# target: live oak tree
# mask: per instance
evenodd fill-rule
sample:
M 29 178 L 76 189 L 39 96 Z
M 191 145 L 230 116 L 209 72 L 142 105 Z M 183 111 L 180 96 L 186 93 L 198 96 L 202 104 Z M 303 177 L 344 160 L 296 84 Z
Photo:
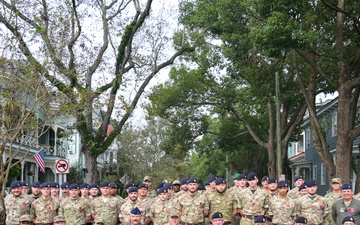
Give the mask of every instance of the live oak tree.
M 33 69 L 44 76 L 59 91 L 67 97 L 68 101 L 67 108 L 72 110 L 72 114 L 76 119 L 75 126 L 81 135 L 82 147 L 86 162 L 86 182 L 97 182 L 96 161 L 97 156 L 104 152 L 127 124 L 147 86 L 162 69 L 172 64 L 179 55 L 192 50 L 190 43 L 182 42 L 178 43 L 176 50 L 172 46 L 172 41 L 176 35 L 169 25 L 170 19 L 176 12 L 165 13 L 163 6 L 169 5 L 160 3 L 157 10 L 153 10 L 153 1 L 126 0 L 122 1 L 115 0 L 111 1 L 96 0 L 92 1 L 12 1 L 0 0 L 2 7 L 0 13 L 0 19 L 4 32 L 3 38 L 9 39 L 14 51 L 20 51 L 23 59 L 27 60 Z M 107 129 L 112 116 L 117 122 L 111 126 L 115 129 L 107 137 Z M 100 115 L 96 113 L 101 110 L 106 112 Z
M 296 77 L 292 74 L 282 72 L 287 69 L 282 65 L 290 60 L 287 55 L 271 56 L 263 53 L 257 54 L 257 49 L 252 45 L 251 28 L 246 25 L 254 23 L 247 17 L 246 10 L 248 6 L 245 2 L 235 1 L 183 1 L 181 7 L 181 21 L 184 26 L 189 28 L 193 33 L 204 30 L 206 37 L 200 47 L 194 52 L 187 55 L 187 63 L 182 67 L 171 71 L 170 81 L 157 87 L 151 97 L 153 101 L 155 112 L 166 116 L 175 120 L 181 118 L 183 123 L 191 119 L 190 125 L 196 122 L 202 123 L 209 113 L 211 117 L 220 118 L 233 117 L 237 120 L 242 128 L 239 133 L 246 132 L 261 148 L 266 149 L 269 160 L 267 164 L 268 172 L 271 177 L 277 177 L 280 169 L 276 168 L 275 103 L 274 99 L 275 93 L 275 72 L 280 72 L 281 135 L 282 171 L 287 168 L 287 150 L 289 142 L 293 140 L 306 109 L 306 105 L 296 82 Z M 210 129 L 204 132 L 216 133 Z M 237 138 L 237 133 L 232 135 Z M 185 66 L 191 62 L 190 66 Z

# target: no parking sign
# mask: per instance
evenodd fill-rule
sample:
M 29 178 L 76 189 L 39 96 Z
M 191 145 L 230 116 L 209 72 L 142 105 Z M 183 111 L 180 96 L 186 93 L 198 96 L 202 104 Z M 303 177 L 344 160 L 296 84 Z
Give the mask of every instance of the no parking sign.
M 62 159 L 60 160 L 56 160 L 55 166 L 56 170 L 56 173 L 60 173 L 61 174 L 65 173 L 69 173 L 69 164 L 68 160 Z

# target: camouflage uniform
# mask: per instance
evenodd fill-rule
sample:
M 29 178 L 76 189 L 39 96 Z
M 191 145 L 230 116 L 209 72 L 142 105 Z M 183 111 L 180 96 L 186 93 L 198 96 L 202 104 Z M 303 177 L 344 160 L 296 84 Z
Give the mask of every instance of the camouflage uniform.
M 329 214 L 331 215 L 332 210 L 332 206 L 335 202 L 336 201 L 342 198 L 342 194 L 337 195 L 332 192 L 329 193 L 324 196 L 325 200 L 326 198 L 327 205 L 329 209 Z M 327 216 L 325 220 L 325 224 L 328 225 L 336 225 L 336 224 L 335 220 L 334 222 L 331 216 Z
M 111 195 L 109 199 L 104 199 L 100 196 L 92 200 L 91 204 L 90 202 L 91 214 L 96 218 L 94 219 L 99 219 L 104 221 L 105 225 L 114 225 L 118 223 L 118 215 L 120 210 L 120 206 L 121 204 L 118 199 L 112 196 Z
M 207 200 L 204 194 L 201 194 L 197 192 L 196 193 L 193 197 L 189 194 L 185 194 L 181 196 L 178 200 L 178 202 L 175 207 L 176 209 L 177 210 L 182 212 L 180 218 L 182 222 L 187 223 L 197 224 L 198 223 L 202 223 L 204 219 L 204 207 L 207 203 Z
M 231 222 L 232 218 L 232 212 L 237 208 L 238 204 L 238 203 L 233 194 L 231 191 L 226 191 L 221 194 L 217 192 L 215 192 L 208 196 L 207 203 L 205 207 L 206 210 L 209 210 L 209 219 L 216 212 L 220 212 L 223 214 L 224 222 Z
M 85 218 L 89 216 L 91 216 L 91 210 L 90 208 L 89 201 L 85 199 L 78 197 L 80 198 L 74 199 L 68 198 L 61 203 L 60 206 L 58 214 L 64 216 L 67 224 L 84 224 L 85 222 Z
M 130 212 L 133 208 L 137 207 L 140 209 L 142 217 L 142 219 L 141 223 L 144 223 L 146 218 L 150 217 L 150 209 L 151 205 L 149 205 L 149 202 L 143 202 L 138 199 L 136 202 L 134 202 L 129 199 L 129 200 L 122 205 L 120 209 L 120 213 L 119 213 L 118 217 L 124 220 L 124 222 L 130 222 Z
M 294 224 L 294 220 L 292 219 L 296 216 L 295 213 L 295 200 L 294 200 L 287 196 L 285 199 L 278 196 L 274 196 L 276 197 L 271 198 L 269 204 L 269 215 L 272 216 L 272 223 L 275 224 L 279 224 L 290 225 Z
M 16 197 L 12 194 L 9 195 L 5 197 L 4 202 L 6 213 L 6 224 L 9 225 L 18 225 L 19 223 L 20 216 L 27 214 L 30 214 L 30 210 L 32 202 L 34 201 L 32 197 L 28 195 L 22 193 L 17 197 Z
M 258 187 L 253 193 L 249 187 L 240 192 L 239 197 L 239 204 L 238 208 L 240 208 L 244 214 L 244 217 L 241 219 L 240 224 L 243 225 L 252 225 L 254 222 L 254 217 L 257 216 L 264 215 L 265 211 L 267 211 L 269 202 L 269 195 L 268 191 Z
M 299 198 L 300 196 L 299 188 L 297 187 L 296 187 L 292 189 L 288 192 L 287 196 L 295 200 Z
M 153 220 L 153 224 L 156 225 L 166 225 L 170 224 L 168 218 L 168 217 L 173 205 L 169 200 L 165 201 L 164 202 L 159 199 L 156 199 L 151 206 L 150 211 L 150 215 Z
M 58 215 L 58 210 L 60 206 L 58 200 L 55 199 L 51 197 L 50 198 L 46 200 L 42 197 L 40 197 L 31 204 L 31 206 L 30 213 L 33 218 L 35 218 L 35 223 L 53 223 L 54 219 L 54 217 Z
M 297 216 L 302 216 L 308 219 L 307 225 L 322 224 L 323 222 L 323 218 L 324 214 L 328 214 L 329 210 L 327 206 L 325 198 L 321 196 L 316 194 L 314 199 L 312 201 L 308 195 L 303 196 L 299 198 L 296 202 L 296 212 Z

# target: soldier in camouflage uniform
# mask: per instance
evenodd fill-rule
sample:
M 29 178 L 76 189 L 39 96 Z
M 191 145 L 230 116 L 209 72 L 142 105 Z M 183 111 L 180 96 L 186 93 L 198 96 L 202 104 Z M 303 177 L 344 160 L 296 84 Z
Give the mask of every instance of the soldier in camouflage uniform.
M 178 210 L 181 216 L 180 218 L 183 225 L 187 225 L 192 224 L 192 225 L 199 224 L 203 224 L 204 216 L 208 216 L 209 212 L 208 210 L 205 210 L 204 206 L 207 204 L 205 195 L 199 193 L 198 190 L 198 184 L 197 179 L 193 178 L 190 178 L 187 182 L 188 192 L 187 194 L 183 194 L 179 199 L 177 205 L 176 203 L 175 209 Z
M 102 194 L 102 195 L 98 197 L 93 199 L 90 204 L 91 210 L 92 215 L 95 220 L 99 219 L 103 221 L 104 221 L 105 225 L 115 225 L 118 223 L 118 219 L 117 215 L 119 214 L 120 210 L 121 204 L 118 199 L 110 195 L 110 183 L 105 181 L 100 184 L 100 190 Z
M 210 175 L 207 181 L 209 184 L 210 188 L 206 190 L 203 194 L 204 194 L 207 200 L 210 199 L 213 194 L 216 193 L 216 181 L 217 177 L 214 175 Z M 210 224 L 210 220 L 208 216 L 210 216 L 210 213 L 209 215 L 205 217 L 204 222 L 205 225 L 209 225 Z M 208 211 L 208 208 L 207 209 Z
M 155 198 L 156 197 L 156 193 L 154 189 L 151 189 L 152 184 L 152 180 L 150 176 L 145 176 L 143 180 L 143 183 L 147 184 L 148 188 L 148 190 L 147 197 L 151 198 Z
M 46 183 L 41 184 L 41 197 L 34 201 L 31 205 L 30 214 L 32 216 L 34 224 L 52 224 L 54 221 L 54 217 L 57 216 L 59 207 L 59 202 L 58 200 L 51 197 L 50 188 L 50 183 L 44 182 Z
M 97 184 L 91 184 L 89 187 L 89 200 L 91 201 L 96 198 L 97 198 L 99 194 L 99 189 L 97 188 L 99 188 Z
M 327 215 L 328 217 L 329 210 L 326 203 L 326 199 L 325 198 L 321 196 L 316 194 L 317 189 L 317 185 L 315 180 L 309 180 L 306 182 L 306 186 L 308 191 L 308 195 L 300 197 L 296 202 L 296 213 L 297 217 L 302 216 L 307 218 L 309 224 L 313 225 L 318 224 L 322 224 Z
M 239 195 L 239 213 L 241 214 L 242 218 L 240 222 L 241 225 L 252 225 L 255 217 L 262 216 L 267 212 L 268 208 L 269 200 L 269 192 L 257 186 L 258 180 L 256 173 L 252 172 L 247 177 L 249 187 L 241 191 Z
M 30 225 L 34 224 L 32 222 L 32 217 L 29 215 L 22 215 L 19 220 L 20 224 L 21 225 Z
M 121 224 L 123 225 L 140 225 L 142 220 L 142 215 L 140 209 L 137 207 L 133 208 L 129 213 L 129 222 L 125 222 Z
M 291 198 L 296 200 L 297 199 L 300 197 L 299 188 L 304 182 L 304 178 L 303 180 L 302 176 L 296 175 L 298 176 L 295 176 L 294 180 L 295 188 L 291 189 L 288 193 L 288 196 Z
M 142 204 L 142 202 L 138 201 L 138 188 L 136 187 L 130 187 L 128 191 L 129 198 L 128 199 L 121 207 L 120 211 L 119 216 L 118 216 L 121 223 L 126 222 L 130 222 L 130 212 L 133 208 L 137 207 L 141 211 L 142 219 L 142 223 L 147 225 L 151 222 L 150 213 L 150 206 L 152 205 Z
M 301 186 L 300 184 L 299 191 L 299 197 L 300 197 L 304 196 L 308 194 L 308 191 L 307 191 L 305 183 L 304 182 Z M 298 199 L 293 199 L 296 200 Z
M 176 193 L 175 197 L 179 198 L 180 196 L 186 193 L 187 193 L 188 190 L 187 185 L 187 180 L 189 179 L 185 178 L 182 178 L 180 184 L 181 182 L 181 189 L 180 191 Z
M 271 198 L 276 196 L 278 195 L 277 186 L 278 182 L 276 178 L 270 178 L 268 181 L 268 190 Z
M 224 218 L 223 214 L 219 212 L 216 212 L 212 214 L 211 219 L 213 225 L 223 225 L 224 223 Z
M 263 178 L 262 176 L 261 183 L 261 188 L 264 190 L 268 191 L 268 183 L 269 177 L 268 176 L 264 176 Z
M 232 190 L 233 194 L 238 201 L 238 196 L 241 190 L 247 189 L 246 188 L 247 181 L 246 179 L 246 175 L 244 174 L 239 174 L 237 177 L 236 182 L 234 181 L 236 185 L 234 186 Z M 241 216 L 238 212 L 234 218 L 233 216 L 232 225 L 240 225 Z
M 238 207 L 238 203 L 235 197 L 232 193 L 232 192 L 226 190 L 226 183 L 224 179 L 220 177 L 216 179 L 216 192 L 209 196 L 207 200 L 207 205 L 206 203 L 205 209 L 209 210 L 209 215 L 213 215 L 216 212 L 221 212 L 223 216 L 224 222 L 226 224 L 230 224 L 233 217 L 237 214 L 238 210 L 237 205 Z
M 173 186 L 173 195 L 175 196 L 176 193 L 180 191 L 180 188 L 181 184 L 179 180 L 175 180 L 175 182 L 174 180 L 172 184 Z
M 169 214 L 172 209 L 172 203 L 169 201 L 168 196 L 168 189 L 164 187 L 158 191 L 158 197 L 151 206 L 150 210 L 150 214 L 152 221 L 154 225 L 169 225 Z
M 111 182 L 110 184 L 111 190 L 110 188 L 110 193 L 113 197 L 118 198 L 118 199 L 121 204 L 121 205 L 125 202 L 123 198 L 121 196 L 117 195 L 118 187 L 116 183 L 115 182 Z
M 56 182 L 52 182 L 50 185 L 51 191 L 50 189 L 51 193 L 51 197 L 52 197 L 59 200 L 60 196 L 59 195 L 60 190 L 59 186 L 60 187 L 58 183 Z
M 22 183 L 21 181 L 22 193 L 28 195 L 29 193 L 29 189 L 30 189 L 29 187 L 29 183 L 25 181 L 23 181 Z
M 34 182 L 32 185 L 31 190 L 32 188 L 32 197 L 34 200 L 38 199 L 41 195 L 41 187 L 40 189 L 41 183 L 39 182 Z
M 61 202 L 58 214 L 64 216 L 67 223 L 70 224 L 85 224 L 89 222 L 91 218 L 91 211 L 89 203 L 89 201 L 80 197 L 79 198 L 80 189 L 78 185 L 76 184 L 71 184 L 69 187 L 69 191 L 70 195 L 69 198 L 68 198 Z
M 10 184 L 11 194 L 5 197 L 4 202 L 6 214 L 6 224 L 9 225 L 15 225 L 19 224 L 19 220 L 21 216 L 26 214 L 30 214 L 30 209 L 32 201 L 33 203 L 33 199 L 31 196 L 23 194 L 21 191 L 22 190 L 21 186 L 20 181 L 14 181 Z
M 341 182 L 341 178 L 334 178 L 330 181 L 332 182 L 331 187 L 332 185 L 332 192 L 329 193 L 324 196 L 325 200 L 326 198 L 328 209 L 329 207 L 329 214 L 331 215 L 331 210 L 332 206 L 335 202 L 336 201 L 342 198 L 341 188 L 342 186 Z M 336 225 L 336 224 L 335 220 L 334 222 L 331 216 L 326 216 L 325 223 L 327 225 Z
M 143 183 L 139 185 L 138 190 L 138 207 L 141 211 L 145 208 L 149 208 L 150 210 L 151 205 L 153 202 L 153 198 L 148 197 L 149 188 L 147 184 L 145 183 Z
M 168 216 L 169 221 L 169 225 L 180 225 L 180 217 L 178 212 L 176 211 L 178 210 L 172 209 L 169 214 L 169 218 Z
M 69 189 L 68 189 L 70 184 L 67 182 L 63 182 L 65 183 L 62 183 L 60 187 L 61 187 L 61 190 L 62 194 L 60 198 L 60 202 L 65 199 L 69 197 Z
M 79 186 L 80 192 L 80 194 L 81 198 L 82 198 L 87 201 L 90 202 L 89 195 L 90 185 L 88 183 L 84 183 Z M 71 193 L 70 194 L 71 196 Z
M 279 181 L 277 185 L 278 193 L 279 194 L 270 199 L 269 206 L 269 214 L 272 218 L 272 223 L 275 224 L 293 225 L 293 220 L 295 216 L 295 200 L 294 200 L 287 196 L 288 186 L 287 182 L 285 181 Z

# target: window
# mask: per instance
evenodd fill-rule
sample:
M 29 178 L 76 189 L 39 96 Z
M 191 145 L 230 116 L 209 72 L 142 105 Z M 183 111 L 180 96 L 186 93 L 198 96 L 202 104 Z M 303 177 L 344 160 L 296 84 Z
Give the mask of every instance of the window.
M 310 127 L 306 128 L 305 133 L 305 141 L 306 143 L 305 142 L 306 148 L 309 148 L 310 146 L 310 128 L 308 128 Z
M 324 163 L 321 163 L 321 185 L 325 185 L 326 173 L 326 169 Z
M 317 165 L 314 165 L 313 168 L 313 172 L 312 170 L 313 174 L 312 173 L 313 177 L 312 175 L 313 179 L 313 180 L 317 181 Z
M 336 112 L 332 114 L 332 136 L 336 136 L 337 134 L 337 112 Z

